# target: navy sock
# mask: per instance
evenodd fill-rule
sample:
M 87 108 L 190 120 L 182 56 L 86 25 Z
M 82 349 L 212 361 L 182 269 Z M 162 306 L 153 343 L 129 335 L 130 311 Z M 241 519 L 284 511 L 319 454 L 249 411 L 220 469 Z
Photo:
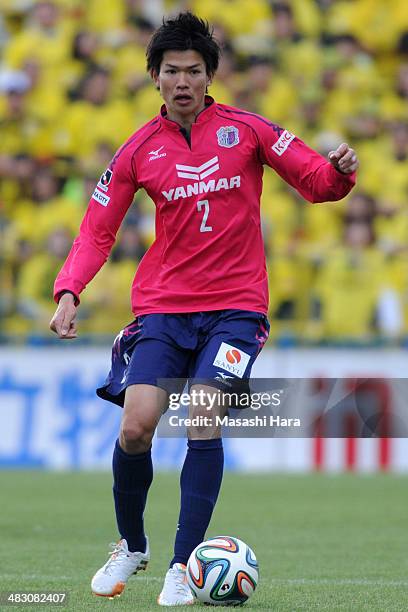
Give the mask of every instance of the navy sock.
M 151 455 L 151 449 L 144 453 L 134 455 L 126 453 L 120 446 L 117 439 L 114 451 L 112 464 L 114 481 L 113 486 L 113 491 L 118 529 L 121 537 L 126 539 L 130 551 L 146 551 L 146 541 L 144 533 L 143 516 L 148 491 L 153 478 L 153 471 Z
M 196 546 L 204 540 L 205 536 L 219 492 L 222 480 L 224 460 L 222 438 L 209 440 L 189 440 L 187 453 L 182 470 L 180 479 L 181 495 L 181 505 L 179 519 L 174 548 L 174 556 L 171 562 L 170 567 L 176 562 L 186 564 L 191 553 Z

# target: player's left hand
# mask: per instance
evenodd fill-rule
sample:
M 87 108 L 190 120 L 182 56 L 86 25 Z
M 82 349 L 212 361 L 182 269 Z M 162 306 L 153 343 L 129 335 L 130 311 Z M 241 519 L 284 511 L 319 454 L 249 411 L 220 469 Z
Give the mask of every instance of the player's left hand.
M 334 151 L 329 151 L 328 158 L 331 164 L 339 171 L 345 174 L 350 174 L 357 170 L 359 166 L 359 161 L 355 152 L 347 143 L 343 143 Z

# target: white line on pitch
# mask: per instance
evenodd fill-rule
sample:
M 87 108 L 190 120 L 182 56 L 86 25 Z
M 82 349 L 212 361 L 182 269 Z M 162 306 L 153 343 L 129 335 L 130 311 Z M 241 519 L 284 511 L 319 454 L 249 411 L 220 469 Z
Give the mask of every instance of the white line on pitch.
M 1 573 L 0 577 L 3 581 L 3 579 L 16 580 L 16 579 L 20 580 L 40 580 L 55 581 L 57 582 L 61 580 L 78 580 L 76 575 L 69 576 L 61 575 L 27 574 L 23 574 L 23 575 L 16 573 L 11 574 Z
M 297 578 L 291 579 L 267 578 L 261 581 L 262 586 L 272 588 L 277 585 L 322 586 L 328 585 L 337 586 L 373 586 L 384 587 L 388 586 L 393 587 L 408 587 L 408 581 L 400 580 L 353 579 L 319 579 Z M 2 580 L 14 580 L 17 578 L 20 580 L 58 581 L 65 580 L 77 580 L 76 576 L 32 574 L 22 575 L 1 573 Z M 140 575 L 133 578 L 132 581 L 161 582 L 164 580 L 164 576 L 159 576 Z
M 274 584 L 310 585 L 339 585 L 337 586 L 345 585 L 368 586 L 404 586 L 408 587 L 408 581 L 404 580 L 359 579 L 301 579 L 303 578 L 295 579 L 282 579 L 272 578 L 268 580 L 270 587 Z
M 343 579 L 339 580 L 331 579 L 307 579 L 305 578 L 291 579 L 268 578 L 259 583 L 265 586 L 272 587 L 278 585 L 300 585 L 322 586 L 326 585 L 341 586 L 348 586 L 352 585 L 359 586 L 378 586 L 382 587 L 387 586 L 399 586 L 408 587 L 408 581 L 400 580 L 391 580 L 359 579 Z M 136 581 L 159 582 L 163 581 L 163 577 L 141 575 L 134 578 Z

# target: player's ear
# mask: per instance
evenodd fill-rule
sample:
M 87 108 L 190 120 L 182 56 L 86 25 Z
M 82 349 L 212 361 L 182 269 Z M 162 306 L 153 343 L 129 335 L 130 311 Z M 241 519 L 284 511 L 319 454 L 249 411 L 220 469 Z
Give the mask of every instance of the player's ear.
M 151 77 L 155 85 L 157 90 L 160 91 L 160 79 L 158 74 L 153 68 L 151 71 Z

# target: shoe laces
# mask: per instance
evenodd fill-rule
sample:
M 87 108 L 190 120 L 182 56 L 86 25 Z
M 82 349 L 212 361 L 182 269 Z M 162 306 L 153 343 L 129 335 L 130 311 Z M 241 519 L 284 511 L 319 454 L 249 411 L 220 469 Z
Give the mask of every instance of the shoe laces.
M 177 569 L 170 568 L 171 573 L 174 578 L 174 585 L 176 592 L 181 594 L 185 593 L 187 585 L 187 582 L 186 573 Z
M 105 566 L 105 573 L 110 573 L 110 571 L 115 569 L 116 566 L 123 558 L 128 556 L 125 550 L 122 546 L 121 541 L 116 543 L 114 542 L 110 543 L 109 548 L 110 546 L 109 554 L 110 558 L 107 562 Z

